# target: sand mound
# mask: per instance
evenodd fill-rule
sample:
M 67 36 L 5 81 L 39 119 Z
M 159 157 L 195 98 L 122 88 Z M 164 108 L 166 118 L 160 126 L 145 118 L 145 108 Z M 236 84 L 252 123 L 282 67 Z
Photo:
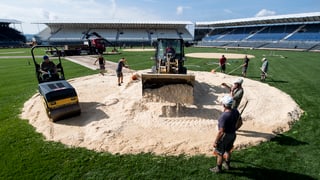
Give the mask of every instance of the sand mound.
M 73 79 L 69 81 L 77 90 L 82 111 L 81 116 L 59 121 L 55 123 L 50 122 L 46 115 L 44 107 L 38 93 L 25 103 L 21 116 L 32 125 L 50 141 L 58 141 L 71 146 L 84 147 L 98 151 L 107 151 L 113 153 L 130 153 L 151 152 L 157 154 L 165 154 L 176 155 L 184 153 L 188 155 L 203 154 L 212 155 L 212 144 L 217 131 L 217 120 L 223 108 L 218 102 L 228 92 L 220 84 L 224 82 L 231 83 L 236 77 L 218 73 L 213 74 L 208 72 L 190 72 L 195 74 L 196 80 L 194 91 L 194 105 L 178 105 L 168 102 L 151 102 L 142 98 L 141 81 L 131 81 L 131 73 L 125 74 L 125 82 L 122 87 L 117 86 L 117 80 L 115 74 L 106 74 L 106 76 L 94 75 Z M 277 133 L 289 130 L 291 124 L 299 118 L 302 111 L 291 97 L 275 88 L 265 84 L 248 79 L 244 79 L 244 85 L 245 92 L 240 109 L 248 99 L 248 104 L 243 114 L 244 124 L 238 133 L 235 145 L 237 149 L 267 141 Z

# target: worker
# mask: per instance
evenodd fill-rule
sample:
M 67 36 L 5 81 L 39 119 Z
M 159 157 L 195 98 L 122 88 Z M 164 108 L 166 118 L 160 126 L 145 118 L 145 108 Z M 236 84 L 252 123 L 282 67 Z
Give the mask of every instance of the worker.
M 167 54 L 171 53 L 173 55 L 175 54 L 175 50 L 174 49 L 171 45 L 166 48 L 166 52 Z
M 223 54 L 222 56 L 219 60 L 220 72 L 225 73 L 226 69 L 226 62 L 227 60 L 225 56 Z
M 124 67 L 128 68 L 129 66 L 125 64 L 126 60 L 125 58 L 121 58 L 118 62 L 118 65 L 116 71 L 117 76 L 118 80 L 118 86 L 121 86 L 121 83 L 123 83 L 123 77 L 122 68 Z
M 260 69 L 261 69 L 261 81 L 265 81 L 267 75 L 268 67 L 269 64 L 267 58 L 264 58 L 260 61 L 262 61 L 262 65 Z
M 175 49 L 170 45 L 166 48 L 165 55 L 165 61 L 171 61 L 169 62 L 174 61 L 175 53 Z
M 246 77 L 247 73 L 247 71 L 250 59 L 249 59 L 247 55 L 245 55 L 244 62 L 242 65 L 242 76 L 245 77 Z
M 101 53 L 99 53 L 99 55 L 97 59 L 95 60 L 94 65 L 96 65 L 97 60 L 99 62 L 100 74 L 104 76 L 105 68 L 105 60 Z
M 227 83 L 222 83 L 221 85 L 229 89 L 231 97 L 232 97 L 234 101 L 233 102 L 232 107 L 233 109 L 237 109 L 240 103 L 244 93 L 243 86 L 242 88 L 243 79 L 239 78 L 240 79 L 235 80 L 231 86 L 226 84 Z
M 48 56 L 46 55 L 43 56 L 43 61 L 40 65 L 40 70 L 42 77 L 43 80 L 51 80 L 58 79 L 59 76 L 57 72 L 57 68 L 55 64 L 51 61 L 50 60 Z
M 238 110 L 236 109 L 232 109 L 233 102 L 233 98 L 229 95 L 226 96 L 222 98 L 223 111 L 219 118 L 218 119 L 218 132 L 214 141 L 213 146 L 215 148 L 214 153 L 217 154 L 216 165 L 216 167 L 212 168 L 209 170 L 216 173 L 220 173 L 222 170 L 222 166 L 227 170 L 231 169 L 230 165 L 231 155 L 231 150 L 233 147 L 234 142 L 236 138 L 236 124 L 239 118 L 240 118 L 240 114 Z

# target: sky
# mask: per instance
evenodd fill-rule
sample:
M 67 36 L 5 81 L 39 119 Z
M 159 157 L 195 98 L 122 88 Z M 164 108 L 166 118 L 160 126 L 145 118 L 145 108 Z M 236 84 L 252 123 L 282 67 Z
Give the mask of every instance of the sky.
M 268 16 L 305 13 L 316 12 L 320 12 L 320 0 L 1 0 L 0 5 L 0 19 L 14 19 L 22 22 L 22 24 L 10 25 L 25 34 L 37 34 L 47 26 L 34 23 L 49 21 L 88 22 L 127 21 L 189 21 L 193 22 L 226 20 L 257 17 Z

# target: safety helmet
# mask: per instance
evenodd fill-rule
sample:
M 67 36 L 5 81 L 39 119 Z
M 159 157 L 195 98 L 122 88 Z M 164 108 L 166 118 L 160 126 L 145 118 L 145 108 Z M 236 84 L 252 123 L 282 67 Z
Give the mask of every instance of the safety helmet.
M 227 95 L 223 97 L 221 101 L 222 104 L 227 107 L 231 107 L 233 103 L 233 98 L 229 95 Z
M 43 60 L 49 59 L 50 58 L 46 55 L 44 55 L 43 58 Z
M 237 83 L 241 85 L 243 83 L 243 79 L 241 78 L 240 78 L 234 81 L 234 85 L 235 84 Z

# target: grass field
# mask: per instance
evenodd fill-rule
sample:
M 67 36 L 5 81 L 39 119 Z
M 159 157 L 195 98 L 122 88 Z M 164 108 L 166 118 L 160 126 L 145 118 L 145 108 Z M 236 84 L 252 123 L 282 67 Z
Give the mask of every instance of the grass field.
M 320 99 L 319 95 L 320 67 L 319 53 L 283 51 L 275 51 L 272 56 L 267 56 L 270 64 L 269 77 L 266 82 L 288 93 L 300 106 L 305 112 L 299 121 L 295 123 L 290 131 L 277 136 L 269 142 L 262 143 L 258 146 L 245 149 L 233 153 L 233 165 L 236 169 L 220 174 L 212 174 L 208 169 L 215 165 L 215 157 L 196 156 L 188 157 L 183 155 L 177 156 L 158 156 L 148 153 L 143 153 L 136 155 L 114 155 L 107 153 L 99 153 L 82 148 L 70 147 L 57 142 L 48 142 L 25 120 L 20 119 L 19 115 L 25 101 L 37 92 L 37 83 L 33 64 L 29 65 L 28 61 L 32 62 L 30 53 L 30 49 L 0 49 L 0 179 L 320 179 L 319 162 L 320 143 L 318 139 L 320 135 L 320 116 L 319 109 Z M 271 55 L 270 51 L 264 50 L 228 50 L 209 48 L 186 48 L 186 53 L 195 52 L 247 53 L 257 56 L 249 62 L 248 79 L 259 80 L 259 69 L 263 55 Z M 124 52 L 120 55 L 111 55 L 105 56 L 107 60 L 116 61 L 121 57 L 126 57 L 132 69 L 143 69 L 150 68 L 154 62 L 149 58 L 153 56 L 153 52 Z M 64 68 L 67 79 L 98 73 L 67 61 L 63 61 Z M 188 69 L 200 71 L 209 71 L 217 66 L 208 64 L 219 61 L 216 59 L 204 59 L 188 58 L 186 65 Z M 239 66 L 243 61 L 230 60 L 227 72 Z M 232 75 L 241 75 L 241 69 L 232 73 Z M 25 56 L 29 57 L 18 58 L 14 56 Z M 275 97 L 269 101 L 278 101 Z M 257 118 L 264 114 L 257 114 Z M 13 56 L 8 58 L 3 56 Z

